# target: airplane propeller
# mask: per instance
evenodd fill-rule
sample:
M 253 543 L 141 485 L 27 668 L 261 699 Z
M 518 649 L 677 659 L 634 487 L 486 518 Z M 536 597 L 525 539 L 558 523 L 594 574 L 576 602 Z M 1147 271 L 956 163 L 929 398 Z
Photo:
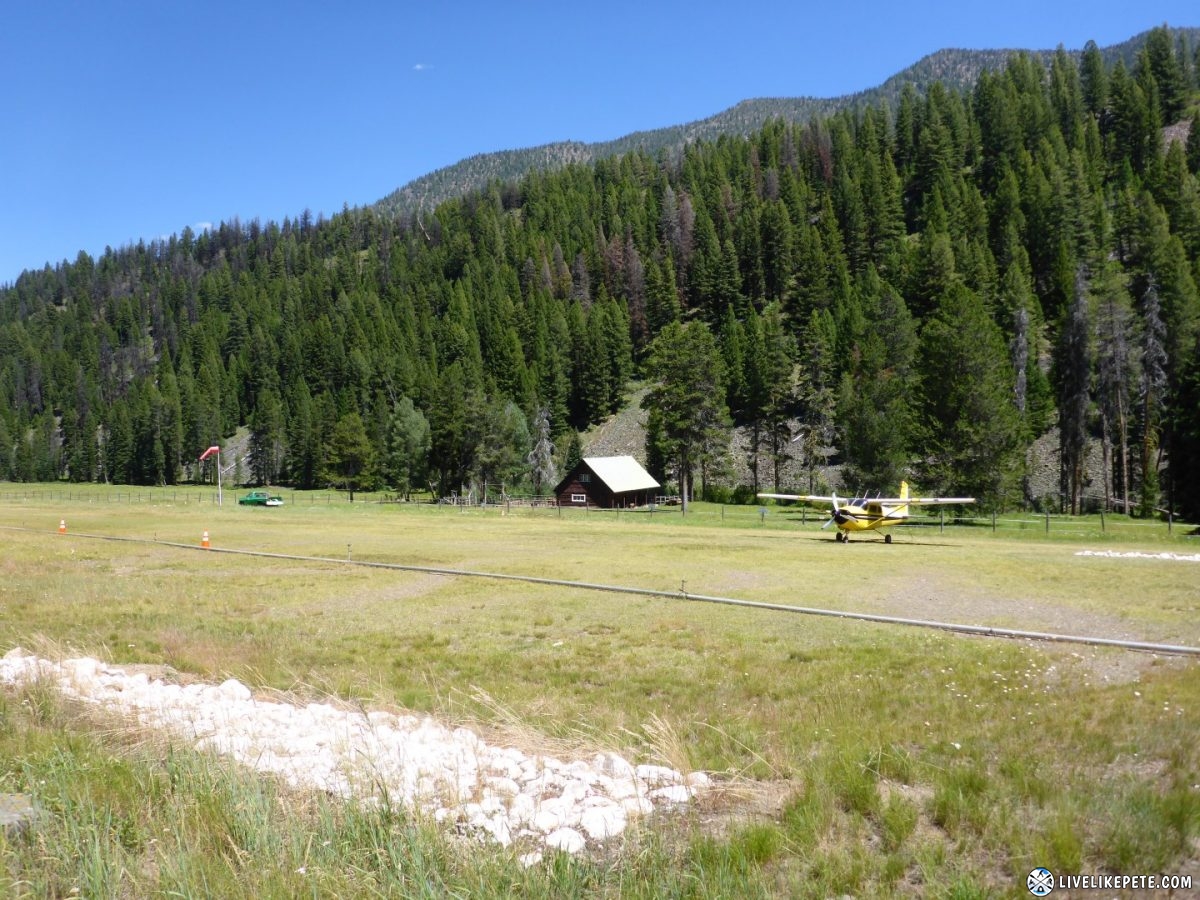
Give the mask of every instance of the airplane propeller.
M 825 524 L 821 526 L 821 530 L 825 530 L 827 528 L 837 520 L 837 516 L 839 509 L 836 493 L 832 493 L 832 510 L 829 518 Z

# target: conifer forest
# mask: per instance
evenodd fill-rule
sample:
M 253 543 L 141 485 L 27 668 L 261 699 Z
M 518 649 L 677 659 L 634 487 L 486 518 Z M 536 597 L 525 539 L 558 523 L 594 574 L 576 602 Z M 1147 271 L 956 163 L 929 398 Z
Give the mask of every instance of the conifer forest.
M 679 153 L 639 151 L 490 184 L 417 213 L 398 214 L 378 205 L 269 223 L 232 221 L 27 272 L 0 290 L 0 480 L 167 485 L 214 477 L 197 459 L 202 450 L 246 433 L 246 483 L 449 493 L 476 482 L 532 493 L 549 490 L 582 431 L 622 409 L 635 382 L 645 386 L 647 466 L 661 481 L 695 493 L 720 487 L 738 497 L 808 486 L 778 482 L 785 460 L 810 473 L 836 462 L 849 482 L 889 490 L 908 477 L 928 492 L 976 495 L 985 510 L 1045 506 L 1070 513 L 1103 506 L 1137 515 L 1200 515 L 1200 50 L 1166 26 L 1148 33 L 1132 65 L 1107 60 L 1095 45 L 1043 61 L 1019 52 L 963 89 L 938 83 L 793 124 L 777 118 L 750 135 L 694 142 Z M 1050 497 L 1031 494 L 1027 478 L 1031 446 L 1052 437 L 1060 489 Z M 734 427 L 751 450 L 737 476 L 729 458 Z

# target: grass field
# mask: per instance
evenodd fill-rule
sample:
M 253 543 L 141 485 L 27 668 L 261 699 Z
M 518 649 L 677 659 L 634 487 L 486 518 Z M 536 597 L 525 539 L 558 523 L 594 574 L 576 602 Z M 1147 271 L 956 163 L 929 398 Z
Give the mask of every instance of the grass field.
M 689 511 L 594 513 L 418 506 L 286 493 L 282 509 L 241 508 L 230 490 L 219 508 L 211 490 L 46 489 L 0 493 L 0 647 L 159 665 L 207 679 L 235 677 L 258 689 L 429 712 L 522 743 L 618 750 L 635 759 L 712 772 L 720 787 L 680 816 L 647 822 L 610 845 L 524 869 L 515 852 L 467 842 L 402 814 L 294 794 L 216 761 L 97 720 L 37 688 L 0 691 L 0 792 L 30 793 L 48 814 L 35 830 L 0 838 L 0 894 L 114 896 L 934 896 L 1026 896 L 1027 872 L 1200 875 L 1200 660 L 1087 646 L 978 638 L 922 629 L 547 585 L 361 567 L 367 561 L 525 575 L 999 627 L 1200 646 L 1200 562 L 1076 556 L 1084 548 L 1200 553 L 1200 538 L 1122 517 L 1044 520 L 1033 516 L 904 529 L 890 546 L 869 538 L 836 545 L 811 512 L 697 505 Z M 268 558 L 201 550 L 205 530 L 214 547 L 326 560 Z

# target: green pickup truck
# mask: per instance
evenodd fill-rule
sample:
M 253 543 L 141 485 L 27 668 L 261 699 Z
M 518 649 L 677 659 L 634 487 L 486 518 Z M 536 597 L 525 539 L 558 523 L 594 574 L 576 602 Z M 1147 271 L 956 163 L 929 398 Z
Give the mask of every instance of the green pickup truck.
M 266 491 L 260 490 L 254 490 L 238 499 L 239 505 L 263 506 L 273 507 L 282 506 L 284 502 L 282 497 L 278 495 L 270 494 Z

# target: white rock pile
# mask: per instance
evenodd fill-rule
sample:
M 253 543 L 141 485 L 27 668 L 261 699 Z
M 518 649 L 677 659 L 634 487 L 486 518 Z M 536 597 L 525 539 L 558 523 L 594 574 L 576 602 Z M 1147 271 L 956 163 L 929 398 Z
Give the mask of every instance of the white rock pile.
M 201 749 L 226 755 L 258 771 L 277 775 L 293 787 L 325 791 L 344 798 L 378 799 L 385 791 L 390 800 L 462 831 L 508 845 L 534 847 L 522 859 L 529 865 L 541 858 L 541 847 L 573 852 L 620 834 L 631 820 L 660 808 L 689 803 L 710 782 L 703 772 L 684 774 L 665 766 L 633 765 L 612 752 L 569 762 L 512 748 L 490 746 L 468 728 L 449 728 L 430 718 L 376 711 L 364 713 L 320 703 L 299 706 L 256 699 L 245 685 L 232 678 L 219 685 L 166 683 L 142 673 L 131 674 L 88 657 L 52 662 L 16 648 L 0 659 L 0 682 L 15 684 L 37 680 L 57 686 L 65 695 L 119 712 L 146 727 L 166 730 Z

